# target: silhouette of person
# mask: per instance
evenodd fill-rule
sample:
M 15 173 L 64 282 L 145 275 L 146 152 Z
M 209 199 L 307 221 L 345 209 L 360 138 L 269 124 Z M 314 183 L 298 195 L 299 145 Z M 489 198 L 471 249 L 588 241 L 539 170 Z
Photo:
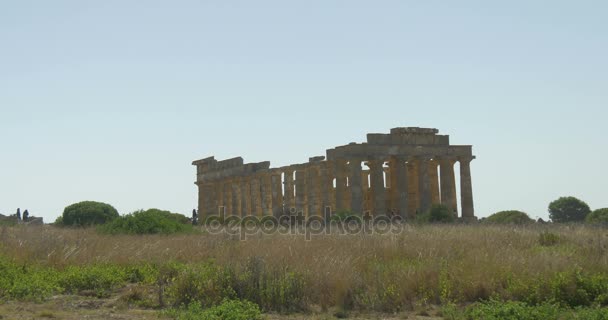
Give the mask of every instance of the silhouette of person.
M 193 209 L 192 214 L 192 223 L 193 225 L 197 225 L 198 221 L 197 213 L 196 209 Z
M 28 221 L 29 217 L 29 213 L 27 209 L 26 209 L 23 214 L 23 219 L 24 221 Z
M 17 208 L 16 215 L 18 221 L 21 220 L 21 215 L 20 208 Z

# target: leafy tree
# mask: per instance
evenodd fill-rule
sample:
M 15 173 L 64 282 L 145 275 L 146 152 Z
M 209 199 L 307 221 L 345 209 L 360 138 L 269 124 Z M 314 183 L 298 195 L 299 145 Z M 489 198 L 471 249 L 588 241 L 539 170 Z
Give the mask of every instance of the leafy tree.
M 595 210 L 588 215 L 587 216 L 585 220 L 586 222 L 594 224 L 603 224 L 608 225 L 608 208 L 601 208 L 603 209 L 599 209 Z
M 577 222 L 584 221 L 586 217 L 591 211 L 588 205 L 584 202 L 574 197 L 560 197 L 560 198 L 550 203 L 548 209 L 549 209 L 550 217 L 552 221 L 557 223 L 572 222 Z
M 92 201 L 85 201 L 73 204 L 65 208 L 61 217 L 62 218 L 55 221 L 67 226 L 89 226 L 99 224 L 103 224 L 116 218 L 119 217 L 117 210 L 111 205 L 104 203 Z
M 533 220 L 524 212 L 519 211 L 515 210 L 509 210 L 507 211 L 501 211 L 493 214 L 484 219 L 484 222 L 488 223 L 501 224 L 524 224 L 533 222 Z

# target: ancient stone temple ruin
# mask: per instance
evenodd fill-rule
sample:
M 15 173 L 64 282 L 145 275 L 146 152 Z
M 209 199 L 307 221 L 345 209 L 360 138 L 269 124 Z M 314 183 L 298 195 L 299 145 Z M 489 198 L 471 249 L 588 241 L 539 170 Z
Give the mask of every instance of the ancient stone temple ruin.
M 239 216 L 254 215 L 258 216 L 269 215 L 279 216 L 299 211 L 306 215 L 321 215 L 330 208 L 332 212 L 347 210 L 358 213 L 369 212 L 373 215 L 381 214 L 398 215 L 407 219 L 429 210 L 433 204 L 440 203 L 448 207 L 456 215 L 466 219 L 474 219 L 474 214 L 470 163 L 474 158 L 471 145 L 450 145 L 448 135 L 439 135 L 437 129 L 409 127 L 391 129 L 389 134 L 369 133 L 365 143 L 352 143 L 326 150 L 326 156 L 311 157 L 308 162 L 271 169 L 269 161 L 257 163 L 245 163 L 241 157 L 219 161 L 211 157 L 192 162 L 197 167 L 198 209 L 202 217 L 220 212 Z M 460 205 L 457 200 L 455 163 L 459 163 L 460 187 Z

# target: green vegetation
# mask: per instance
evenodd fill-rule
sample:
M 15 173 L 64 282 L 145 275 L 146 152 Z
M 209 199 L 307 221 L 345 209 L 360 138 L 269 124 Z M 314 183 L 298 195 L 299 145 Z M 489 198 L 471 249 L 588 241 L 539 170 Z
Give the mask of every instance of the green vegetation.
M 514 210 L 510 210 L 508 211 L 501 211 L 493 214 L 482 220 L 486 223 L 499 224 L 526 224 L 534 222 L 526 213 L 520 211 Z
M 424 214 L 418 216 L 417 219 L 419 222 L 428 223 L 453 223 L 456 219 L 454 215 L 446 206 L 439 204 L 434 204 L 428 212 Z
M 103 233 L 114 234 L 168 234 L 192 232 L 193 228 L 188 219 L 183 215 L 157 209 L 149 209 L 144 211 L 140 210 L 113 220 L 99 227 L 98 230 Z
M 82 266 L 69 266 L 63 269 L 48 267 L 37 264 L 20 264 L 0 255 L 0 298 L 33 301 L 41 301 L 55 294 L 67 293 L 72 294 L 85 294 L 100 297 L 108 296 L 114 289 L 124 286 L 128 283 L 153 283 L 157 277 L 156 268 L 151 268 L 144 264 L 126 267 L 113 264 L 94 264 Z
M 587 223 L 596 224 L 608 225 L 608 208 L 601 208 L 603 209 L 599 209 L 595 210 L 588 215 L 585 220 Z
M 117 210 L 109 204 L 92 201 L 84 201 L 70 205 L 64 209 L 62 216 L 56 220 L 56 225 L 73 226 L 89 226 L 103 224 L 119 217 Z
M 335 212 L 332 216 L 331 215 L 330 221 L 339 222 L 350 222 L 352 221 L 360 223 L 363 221 L 361 216 L 362 215 L 348 210 L 343 210 Z
M 199 303 L 190 303 L 187 308 L 183 308 L 169 309 L 165 314 L 178 320 L 198 320 L 202 319 L 207 320 L 259 320 L 263 319 L 259 307 L 255 304 L 245 300 L 244 301 L 234 300 L 225 300 L 220 304 L 204 310 Z
M 603 320 L 608 319 L 608 308 L 593 307 L 585 308 L 580 307 L 574 308 L 564 308 L 558 305 L 550 303 L 544 303 L 536 305 L 527 304 L 523 302 L 491 300 L 486 302 L 476 303 L 462 310 L 449 306 L 443 309 L 443 314 L 447 319 L 462 320 L 475 320 L 479 319 L 490 320 L 569 320 L 573 319 L 590 320 Z
M 604 229 L 585 225 L 533 225 L 519 226 L 448 224 L 411 224 L 398 234 L 374 233 L 349 235 L 333 234 L 316 235 L 311 241 L 293 234 L 262 234 L 244 241 L 228 234 L 184 233 L 174 237 L 140 234 L 132 230 L 161 230 L 143 223 L 125 224 L 128 228 L 116 233 L 133 233 L 119 236 L 90 229 L 42 227 L 4 227 L 0 233 L 0 301 L 43 301 L 55 295 L 73 295 L 111 299 L 130 306 L 164 310 L 163 314 L 179 319 L 256 318 L 260 312 L 294 313 L 315 310 L 339 310 L 339 314 L 366 312 L 405 312 L 437 305 L 443 307 L 443 315 L 449 319 L 607 319 L 604 308 L 608 307 L 608 274 L 606 264 L 608 240 Z M 180 224 L 185 219 L 165 211 L 149 210 L 152 215 Z M 113 226 L 116 219 L 100 228 Z
M 584 202 L 574 197 L 560 197 L 560 198 L 550 203 L 548 209 L 549 209 L 550 217 L 553 222 L 559 223 L 576 222 L 580 222 L 584 221 L 586 217 L 591 211 L 588 205 Z

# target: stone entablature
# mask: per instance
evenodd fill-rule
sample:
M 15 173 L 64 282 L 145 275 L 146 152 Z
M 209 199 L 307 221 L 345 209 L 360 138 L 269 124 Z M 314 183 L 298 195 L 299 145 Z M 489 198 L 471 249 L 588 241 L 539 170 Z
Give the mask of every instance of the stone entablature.
M 355 212 L 370 212 L 374 214 L 389 214 L 400 215 L 405 218 L 413 218 L 418 213 L 428 211 L 433 203 L 442 203 L 458 215 L 454 166 L 457 161 L 460 165 L 460 204 L 462 218 L 474 218 L 470 163 L 474 158 L 471 145 L 449 145 L 449 135 L 439 135 L 437 129 L 409 127 L 391 129 L 390 134 L 368 134 L 366 143 L 352 143 L 327 150 L 325 156 L 309 157 L 309 162 L 276 168 L 270 168 L 270 162 L 245 163 L 241 157 L 219 161 L 211 157 L 192 162 L 197 167 L 198 205 L 199 213 L 203 215 L 215 214 L 222 210 L 228 215 L 247 216 L 280 215 L 295 211 L 310 215 L 322 215 L 327 206 L 333 211 L 349 210 Z

